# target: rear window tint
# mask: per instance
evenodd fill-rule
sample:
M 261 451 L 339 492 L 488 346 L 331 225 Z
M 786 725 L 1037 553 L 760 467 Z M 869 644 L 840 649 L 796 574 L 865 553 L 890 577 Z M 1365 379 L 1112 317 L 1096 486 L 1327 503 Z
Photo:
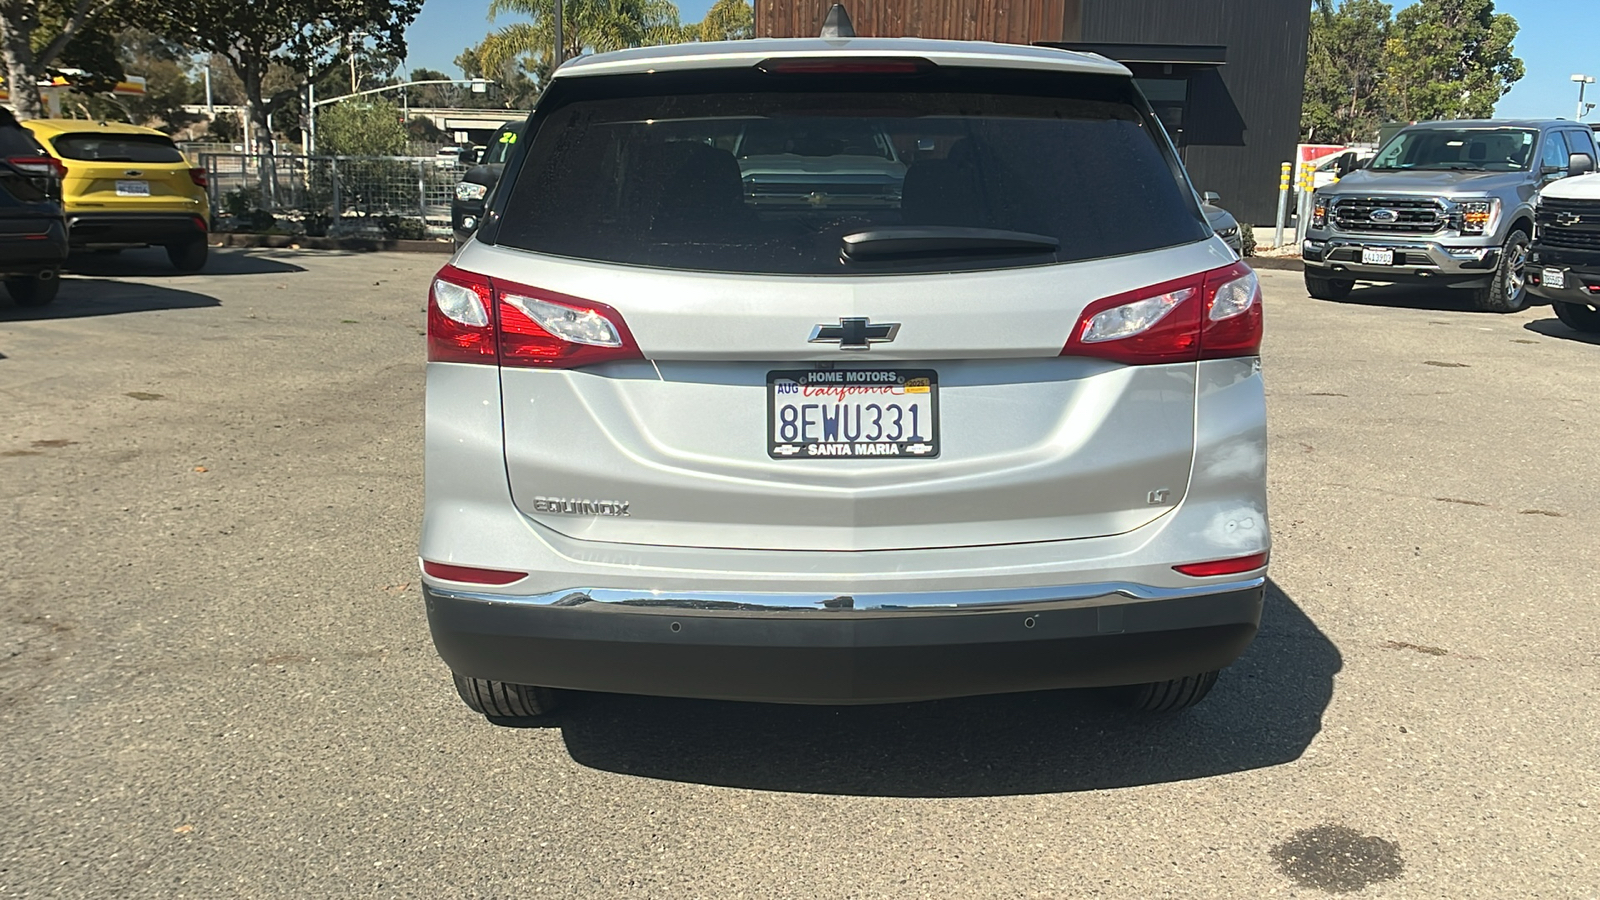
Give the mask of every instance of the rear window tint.
M 180 163 L 184 157 L 170 139 L 154 135 L 82 133 L 58 135 L 51 141 L 59 157 L 76 160 L 143 163 Z
M 997 70 L 945 68 L 914 78 L 769 75 L 754 71 L 577 78 L 556 82 L 537 114 L 532 147 L 502 205 L 497 243 L 562 256 L 677 269 L 778 274 L 858 274 L 865 269 L 840 261 L 842 236 L 876 228 L 919 226 L 994 229 L 1056 238 L 1060 248 L 1002 257 L 952 254 L 873 265 L 869 271 L 925 271 L 1034 265 L 1121 255 L 1203 240 L 1208 234 L 1179 168 L 1127 78 Z

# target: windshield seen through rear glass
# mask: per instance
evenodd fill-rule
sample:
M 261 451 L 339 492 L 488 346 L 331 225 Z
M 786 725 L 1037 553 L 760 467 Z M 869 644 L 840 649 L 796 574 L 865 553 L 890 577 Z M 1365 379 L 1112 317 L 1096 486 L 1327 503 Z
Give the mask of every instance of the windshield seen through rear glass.
M 503 205 L 497 243 L 561 256 L 692 270 L 784 274 L 849 274 L 1026 266 L 1121 255 L 1203 240 L 1207 232 L 1176 161 L 1126 78 L 1017 71 L 947 68 L 914 77 L 769 75 L 756 70 L 559 80 L 540 107 L 532 146 Z M 941 239 L 935 244 L 880 242 L 852 263 L 841 261 L 841 241 L 848 235 L 908 227 Z
M 82 133 L 58 135 L 51 141 L 59 155 L 68 159 L 91 161 L 146 163 L 183 163 L 183 156 L 170 139 L 156 135 Z
M 1485 128 L 1481 129 L 1422 129 L 1401 132 L 1382 148 L 1369 166 L 1373 170 L 1445 170 L 1520 171 L 1528 169 L 1538 132 L 1529 129 Z

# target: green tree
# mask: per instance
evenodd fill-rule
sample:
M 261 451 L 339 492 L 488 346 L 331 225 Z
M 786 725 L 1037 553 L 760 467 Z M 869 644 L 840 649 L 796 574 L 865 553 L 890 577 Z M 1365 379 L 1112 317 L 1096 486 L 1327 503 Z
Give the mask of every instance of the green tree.
M 101 80 L 118 77 L 111 38 L 121 17 L 139 15 L 138 0 L 122 4 L 93 0 L 0 0 L 0 59 L 11 95 L 10 103 L 18 118 L 37 118 L 44 114 L 43 104 L 35 85 L 50 78 L 59 62 L 87 69 Z
M 571 58 L 586 52 L 604 52 L 632 47 L 680 42 L 689 38 L 680 22 L 677 6 L 670 0 L 563 0 L 563 58 Z M 514 23 L 488 35 L 477 50 L 484 71 L 494 72 L 527 56 L 542 61 L 552 56 L 554 37 L 555 0 L 490 0 L 490 20 L 507 13 L 526 15 L 533 21 Z
M 1386 42 L 1391 28 L 1391 7 L 1380 0 L 1348 0 L 1336 6 L 1333 0 L 1317 0 L 1311 14 L 1301 125 L 1302 141 L 1311 142 L 1343 143 L 1372 139 L 1385 116 L 1383 91 Z
M 1492 116 L 1496 103 L 1524 73 L 1523 62 L 1514 55 L 1513 42 L 1519 29 L 1512 15 L 1494 12 L 1493 0 L 1422 0 L 1398 12 L 1386 46 L 1385 89 L 1391 110 L 1403 120 L 1414 121 L 1442 118 L 1484 118 Z
M 185 49 L 169 39 L 143 29 L 131 28 L 123 31 L 118 37 L 118 55 L 125 71 L 142 76 L 146 79 L 146 94 L 142 97 L 118 98 L 130 121 L 143 125 L 162 125 L 175 129 L 196 119 L 182 111 L 182 106 L 203 100 L 203 86 L 195 81 L 191 57 Z
M 408 144 L 407 130 L 401 121 L 401 111 L 397 106 L 386 100 L 363 97 L 329 105 L 319 112 L 317 137 L 319 152 L 334 155 L 405 155 Z
M 695 39 L 702 41 L 714 41 L 748 39 L 753 37 L 754 31 L 753 10 L 748 0 L 717 0 L 700 23 L 685 28 Z
M 192 48 L 222 57 L 238 78 L 244 96 L 247 130 L 254 135 L 266 130 L 270 96 L 265 82 L 274 61 L 316 78 L 324 74 L 348 52 L 349 34 L 364 34 L 363 48 L 371 41 L 371 54 L 392 59 L 404 58 L 405 49 L 404 32 L 419 12 L 422 0 L 179 0 L 168 0 L 156 7 L 151 27 Z

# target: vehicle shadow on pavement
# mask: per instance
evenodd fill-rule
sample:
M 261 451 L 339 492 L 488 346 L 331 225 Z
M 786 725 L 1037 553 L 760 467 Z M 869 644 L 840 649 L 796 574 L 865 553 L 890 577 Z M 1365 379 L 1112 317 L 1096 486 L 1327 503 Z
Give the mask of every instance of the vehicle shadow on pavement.
M 555 718 L 573 760 L 595 769 L 656 779 L 772 791 L 899 797 L 966 797 L 1083 791 L 1187 780 L 1278 765 L 1298 759 L 1318 732 L 1343 659 L 1335 646 L 1282 590 L 1269 581 L 1262 631 L 1244 657 L 1224 672 L 1212 695 L 1191 711 L 1165 716 L 1137 715 L 1116 708 L 1111 691 L 1057 691 L 885 706 L 815 707 L 684 700 L 594 694 L 575 697 L 573 707 Z
M 1376 306 L 1403 309 L 1472 313 L 1480 313 L 1498 316 L 1502 313 L 1488 313 L 1475 307 L 1472 303 L 1470 290 L 1409 284 L 1387 284 L 1364 286 L 1358 285 L 1345 299 L 1330 301 L 1312 301 L 1359 306 Z
M 62 280 L 59 296 L 51 303 L 41 307 L 24 307 L 0 300 L 0 322 L 90 317 L 156 310 L 219 307 L 220 301 L 209 295 L 161 286 L 102 279 L 68 277 Z
M 1552 317 L 1547 319 L 1541 319 L 1525 323 L 1524 329 L 1544 336 L 1596 345 L 1600 345 L 1600 333 L 1589 333 L 1578 331 L 1568 326 L 1556 318 Z
M 69 273 L 102 277 L 179 277 L 162 248 L 141 248 L 124 250 L 113 255 L 82 251 L 74 252 L 65 267 Z M 303 267 L 282 257 L 292 256 L 293 251 L 226 249 L 211 248 L 205 267 L 195 275 L 219 276 L 236 275 L 283 274 L 306 271 Z

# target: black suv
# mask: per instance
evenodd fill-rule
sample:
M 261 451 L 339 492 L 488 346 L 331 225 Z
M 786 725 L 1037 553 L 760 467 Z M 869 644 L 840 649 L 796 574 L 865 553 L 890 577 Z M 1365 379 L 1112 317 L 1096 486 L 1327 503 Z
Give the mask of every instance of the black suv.
M 476 229 L 485 205 L 485 198 L 503 173 L 507 159 L 523 131 L 524 122 L 515 122 L 504 125 L 494 133 L 480 161 L 466 172 L 456 186 L 455 196 L 452 205 L 452 224 L 457 245 L 464 243 Z
M 49 156 L 28 131 L 21 126 L 10 112 L 0 107 L 0 270 L 7 292 L 18 305 L 39 306 L 51 302 L 57 294 L 60 270 L 68 255 L 67 233 L 61 198 L 62 163 Z

